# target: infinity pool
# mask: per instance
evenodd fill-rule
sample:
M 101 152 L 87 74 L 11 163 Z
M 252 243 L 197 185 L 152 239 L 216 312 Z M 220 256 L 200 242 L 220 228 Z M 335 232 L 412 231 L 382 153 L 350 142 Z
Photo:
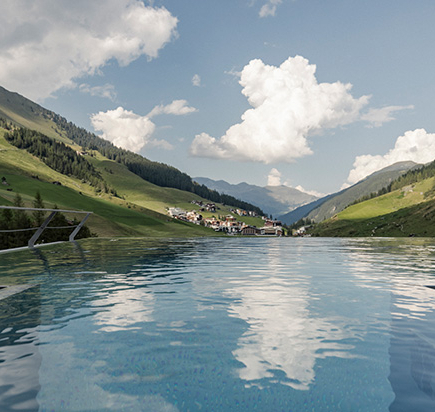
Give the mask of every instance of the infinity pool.
M 193 240 L 93 239 L 0 255 L 0 346 L 0 411 L 306 411 L 435 411 L 435 241 L 427 239 L 353 239 L 219 238 Z

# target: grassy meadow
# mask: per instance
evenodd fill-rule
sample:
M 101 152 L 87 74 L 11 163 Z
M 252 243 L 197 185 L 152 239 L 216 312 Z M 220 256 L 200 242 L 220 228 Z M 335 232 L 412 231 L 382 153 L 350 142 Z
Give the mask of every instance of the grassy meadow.
M 350 206 L 332 218 L 318 224 L 311 230 L 313 236 L 335 236 L 339 237 L 354 236 L 390 236 L 394 237 L 415 236 L 435 236 L 435 227 L 432 223 L 435 216 L 435 201 L 434 190 L 435 178 L 429 178 L 384 195 Z
M 208 228 L 172 219 L 167 214 L 168 207 L 178 207 L 188 210 L 199 210 L 199 206 L 192 204 L 192 200 L 207 201 L 194 194 L 176 189 L 160 187 L 146 181 L 131 172 L 123 165 L 108 159 L 96 152 L 86 156 L 110 187 L 116 190 L 117 196 L 101 192 L 97 193 L 94 187 L 75 178 L 56 172 L 34 156 L 9 144 L 4 137 L 5 130 L 0 129 L 0 177 L 5 177 L 10 186 L 0 185 L 0 205 L 12 205 L 16 192 L 21 195 L 26 206 L 31 207 L 36 191 L 40 192 L 47 207 L 57 206 L 62 209 L 71 209 L 84 210 L 93 212 L 87 223 L 92 232 L 101 237 L 120 236 L 181 237 L 192 236 L 217 236 L 221 235 Z M 231 207 L 217 204 L 218 209 L 216 213 L 202 212 L 204 217 L 208 217 L 229 214 Z M 242 221 L 262 227 L 261 218 L 237 217 Z M 61 185 L 56 185 L 52 182 L 60 182 Z

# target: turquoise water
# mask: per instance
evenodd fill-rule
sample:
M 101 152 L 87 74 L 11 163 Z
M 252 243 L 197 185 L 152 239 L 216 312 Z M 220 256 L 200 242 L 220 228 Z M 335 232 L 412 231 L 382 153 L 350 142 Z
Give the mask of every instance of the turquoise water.
M 435 288 L 435 241 L 420 239 L 353 239 L 221 238 L 189 240 L 89 240 L 0 255 L 0 285 L 30 285 L 34 286 L 0 301 L 0 411 L 371 411 L 435 411 Z

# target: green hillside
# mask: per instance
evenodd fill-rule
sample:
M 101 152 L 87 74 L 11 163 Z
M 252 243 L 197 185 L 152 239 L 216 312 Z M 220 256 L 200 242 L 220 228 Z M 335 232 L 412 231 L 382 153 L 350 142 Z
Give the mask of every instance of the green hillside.
M 194 182 L 191 177 L 172 166 L 149 160 L 138 154 L 116 147 L 111 143 L 82 128 L 78 127 L 61 116 L 44 108 L 17 94 L 0 87 L 0 119 L 11 121 L 14 125 L 37 131 L 43 134 L 70 146 L 75 150 L 97 151 L 109 160 L 115 161 L 127 167 L 131 172 L 145 180 L 160 187 L 168 187 L 190 192 L 216 203 L 224 203 L 235 207 L 254 211 L 262 216 L 262 210 L 256 206 L 240 200 L 232 196 L 222 194 L 210 189 L 204 185 L 200 185 Z
M 313 236 L 335 236 L 339 237 L 354 236 L 435 236 L 435 227 L 434 223 L 435 213 L 435 195 L 434 191 L 435 177 L 431 177 L 393 191 L 384 195 L 350 206 L 332 218 L 318 224 L 310 231 Z
M 357 201 L 370 198 L 377 194 L 379 191 L 384 190 L 397 180 L 396 179 L 405 174 L 410 170 L 421 168 L 423 166 L 412 162 L 399 162 L 378 171 L 352 186 L 339 192 L 331 194 L 322 199 L 319 199 L 311 203 L 301 206 L 279 218 L 287 224 L 292 224 L 303 218 L 309 219 L 318 222 L 320 222 L 331 217 L 340 212 L 350 205 Z
M 388 185 L 409 170 L 419 166 L 413 162 L 400 162 L 372 174 L 360 182 L 330 197 L 323 203 L 307 214 L 306 217 L 317 222 L 320 222 L 331 217 L 340 212 L 359 198 L 369 195 L 374 192 L 377 192 Z
M 161 236 L 165 237 L 214 236 L 220 235 L 210 229 L 170 218 L 167 213 L 169 207 L 178 207 L 188 210 L 200 209 L 192 201 L 213 202 L 217 204 L 218 210 L 215 215 L 229 215 L 231 207 L 217 203 L 217 199 L 223 199 L 227 205 L 233 204 L 235 208 L 246 206 L 261 213 L 256 207 L 227 196 L 223 197 L 218 193 L 193 182 L 189 176 L 170 166 L 149 160 L 137 154 L 121 149 L 85 130 L 77 127 L 62 117 L 17 94 L 0 87 L 0 176 L 5 178 L 9 185 L 0 185 L 0 205 L 11 205 L 16 194 L 20 193 L 26 206 L 31 206 L 36 192 L 40 192 L 47 207 L 57 206 L 62 209 L 88 210 L 94 212 L 87 223 L 92 232 L 100 236 Z M 239 218 L 251 224 L 263 225 L 260 218 Z M 204 218 L 213 214 L 205 212 Z
M 0 117 L 12 122 L 17 125 L 34 130 L 36 130 L 48 136 L 67 143 L 73 143 L 70 139 L 67 138 L 67 134 L 58 127 L 52 120 L 53 113 L 48 110 L 16 93 L 10 92 L 0 86 Z
M 116 190 L 118 196 L 114 196 L 109 193 L 96 192 L 96 188 L 76 178 L 59 173 L 49 167 L 36 157 L 24 150 L 18 149 L 7 142 L 4 137 L 6 130 L 0 128 L 0 176 L 6 178 L 9 186 L 0 185 L 0 205 L 11 205 L 16 192 L 20 194 L 27 206 L 31 207 L 33 199 L 38 190 L 41 194 L 48 208 L 56 205 L 63 209 L 89 210 L 94 213 L 87 223 L 92 232 L 100 236 L 147 236 L 174 237 L 197 236 L 217 236 L 213 230 L 172 219 L 167 214 L 167 207 L 179 207 L 187 209 L 198 209 L 198 206 L 190 204 L 192 200 L 206 200 L 192 193 L 176 189 L 159 187 L 144 180 L 128 170 L 126 166 L 107 159 L 97 152 L 90 156 L 85 156 L 108 184 Z M 230 208 L 220 205 L 220 214 L 228 214 Z M 62 185 L 53 185 L 57 181 Z
M 56 203 L 59 208 L 93 211 L 93 214 L 87 223 L 92 232 L 100 236 L 163 236 L 168 237 L 191 236 L 205 236 L 214 235 L 214 232 L 199 226 L 173 220 L 164 214 L 145 208 L 126 199 L 116 198 L 108 195 L 96 194 L 92 187 L 79 181 L 56 172 L 49 168 L 39 160 L 22 150 L 18 150 L 7 144 L 2 136 L 0 136 L 0 176 L 5 177 L 10 186 L 0 185 L 0 205 L 11 205 L 15 194 L 19 192 L 27 206 L 31 207 L 33 199 L 38 190 L 41 194 L 47 207 L 53 207 Z M 54 181 L 62 183 L 54 186 Z

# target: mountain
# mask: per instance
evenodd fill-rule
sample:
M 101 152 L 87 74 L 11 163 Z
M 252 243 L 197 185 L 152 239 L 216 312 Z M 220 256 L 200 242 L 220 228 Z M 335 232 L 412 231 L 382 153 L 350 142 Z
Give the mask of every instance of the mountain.
M 336 195 L 334 194 L 329 195 L 297 208 L 292 211 L 278 217 L 279 220 L 285 224 L 290 225 L 297 222 L 302 219 L 307 217 L 310 212 L 315 209 L 321 205 L 327 200 Z
M 368 200 L 351 205 L 333 217 L 315 225 L 311 230 L 311 234 L 315 236 L 336 236 L 340 237 L 357 236 L 379 236 L 397 237 L 410 236 L 435 237 L 435 161 L 430 164 L 409 171 L 391 183 L 382 195 L 376 196 Z
M 111 143 L 82 128 L 76 126 L 63 117 L 40 106 L 24 97 L 0 87 L 0 118 L 11 121 L 16 125 L 35 130 L 41 133 L 71 146 L 78 145 L 84 150 L 95 150 L 107 158 L 123 164 L 132 172 L 144 179 L 161 187 L 170 187 L 194 193 L 213 202 L 223 203 L 240 208 L 254 211 L 258 214 L 263 215 L 262 209 L 228 195 L 223 196 L 203 185 L 198 185 L 186 174 L 171 166 L 158 162 L 151 161 L 138 154 L 116 147 Z
M 237 197 L 245 201 L 256 205 L 269 215 L 278 216 L 287 213 L 287 212 L 307 203 L 314 201 L 316 197 L 286 186 L 270 186 L 262 187 L 245 183 L 245 182 L 234 185 L 222 180 L 217 181 L 202 177 L 196 177 L 193 180 L 200 184 L 204 185 L 218 192 Z
M 205 236 L 214 235 L 213 231 L 204 227 L 173 220 L 167 216 L 167 207 L 178 207 L 189 210 L 200 208 L 191 201 L 215 202 L 221 214 L 230 214 L 231 203 L 238 207 L 261 212 L 258 208 L 227 195 L 223 196 L 205 187 L 193 182 L 189 176 L 173 167 L 146 159 L 139 155 L 116 147 L 95 135 L 75 126 L 62 117 L 17 94 L 0 87 L 0 175 L 9 185 L 0 185 L 0 205 L 11 205 L 17 192 L 22 196 L 25 206 L 31 207 L 36 191 L 40 191 L 47 207 L 57 206 L 64 209 L 89 210 L 95 212 L 87 223 L 92 232 L 100 236 Z M 249 224 L 262 225 L 262 220 L 249 217 Z M 208 212 L 203 212 L 204 217 L 208 217 Z
M 189 204 L 193 195 L 174 189 L 163 189 L 150 184 L 134 175 L 123 166 L 112 162 L 101 162 L 97 159 L 93 159 L 93 163 L 97 171 L 101 172 L 103 177 L 110 172 L 104 171 L 104 167 L 119 173 L 119 178 L 123 180 L 127 186 L 124 190 L 122 186 L 112 185 L 118 192 L 118 197 L 111 194 L 97 191 L 95 187 L 74 177 L 65 175 L 54 170 L 39 159 L 26 151 L 17 149 L 4 139 L 4 130 L 0 129 L 0 176 L 5 179 L 8 185 L 0 185 L 0 205 L 12 206 L 16 194 L 20 194 L 26 207 L 31 207 L 37 190 L 41 194 L 46 207 L 50 208 L 56 205 L 61 209 L 87 210 L 93 212 L 87 223 L 92 232 L 100 236 L 189 236 L 208 235 L 206 229 L 176 222 L 172 222 L 165 213 L 165 208 L 164 196 L 172 197 L 174 205 L 183 206 Z M 128 190 L 134 184 L 138 198 L 133 199 Z M 157 191 L 151 199 L 148 195 L 149 187 Z M 151 204 L 152 199 L 155 203 Z
M 284 215 L 278 218 L 285 223 L 291 224 L 302 218 L 308 218 L 317 222 L 320 222 L 331 217 L 345 209 L 348 206 L 359 199 L 377 192 L 386 187 L 400 176 L 411 170 L 423 166 L 410 161 L 405 162 L 399 162 L 378 171 L 374 173 L 352 186 L 339 192 L 327 196 Z

